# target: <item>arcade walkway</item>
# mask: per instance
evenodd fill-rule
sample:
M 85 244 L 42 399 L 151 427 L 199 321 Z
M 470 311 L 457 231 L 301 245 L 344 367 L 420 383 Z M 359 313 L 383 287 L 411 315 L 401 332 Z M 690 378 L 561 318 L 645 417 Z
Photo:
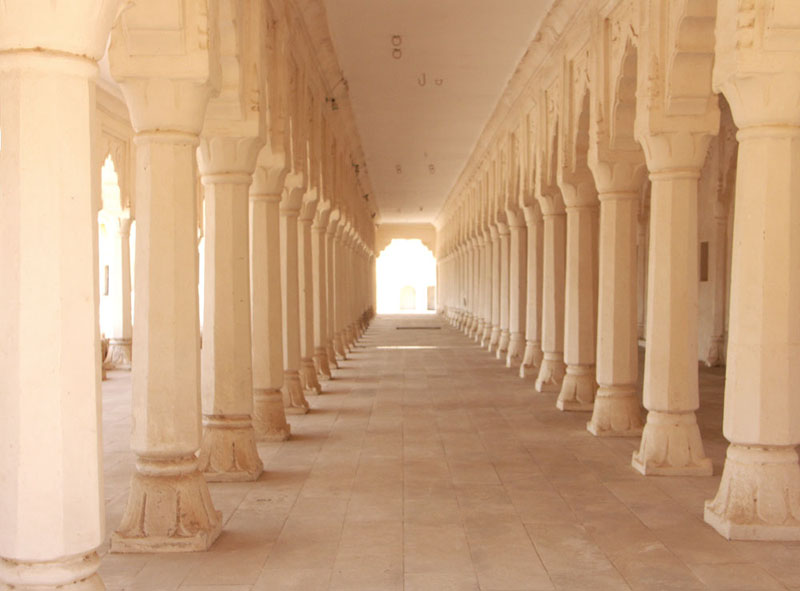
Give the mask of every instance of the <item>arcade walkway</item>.
M 698 414 L 708 455 L 714 460 L 714 478 L 644 478 L 628 466 L 637 441 L 593 438 L 584 428 L 589 414 L 556 411 L 554 394 L 535 394 L 532 379 L 524 380 L 437 317 L 377 317 L 360 344 L 319 397 L 311 398 L 312 413 L 290 417 L 294 437 L 286 443 L 258 445 L 266 471 L 257 483 L 209 485 L 216 507 L 224 512 L 225 530 L 209 553 L 181 555 L 105 555 L 100 571 L 109 591 L 314 591 L 318 590 L 495 591 L 530 590 L 800 589 L 799 544 L 727 542 L 702 521 L 703 501 L 712 497 L 717 489 L 726 444 L 721 435 L 723 370 L 701 370 L 701 409 Z M 117 527 L 124 507 L 134 456 L 128 451 L 130 375 L 113 371 L 104 386 L 105 456 L 108 530 Z

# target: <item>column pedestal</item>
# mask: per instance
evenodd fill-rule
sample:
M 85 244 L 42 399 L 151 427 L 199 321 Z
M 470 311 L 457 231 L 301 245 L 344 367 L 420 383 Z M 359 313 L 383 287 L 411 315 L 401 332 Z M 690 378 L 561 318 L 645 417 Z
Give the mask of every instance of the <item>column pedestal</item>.
M 238 416 L 232 415 L 204 415 L 203 419 L 204 435 L 198 459 L 207 480 L 214 482 L 236 482 L 257 480 L 263 471 L 263 464 L 257 452 L 255 431 L 252 422 L 252 418 L 250 414 Z
M 110 552 L 139 553 L 205 551 L 220 534 L 222 527 L 222 514 L 214 509 L 205 481 L 197 466 L 197 459 L 193 456 L 165 459 L 146 458 L 139 456 L 136 463 L 137 470 L 132 477 L 130 495 L 127 509 L 119 528 L 111 537 Z
M 100 565 L 100 559 L 96 552 L 91 553 L 64 557 L 56 561 L 37 562 L 15 561 L 0 558 L 0 580 L 7 584 L 9 589 L 21 591 L 40 591 L 50 589 L 56 589 L 66 591 L 105 591 L 106 588 L 96 571 Z
M 105 369 L 116 369 L 127 370 L 131 369 L 132 361 L 132 339 L 109 339 L 109 347 L 104 362 Z
M 591 411 L 593 407 L 596 387 L 595 376 L 595 367 L 591 365 L 567 365 L 556 406 L 561 411 Z
M 290 438 L 290 426 L 286 420 L 282 391 L 275 389 L 254 389 L 254 413 L 252 419 L 257 439 L 261 441 L 284 441 Z
M 525 341 L 525 348 L 519 372 L 521 378 L 524 378 L 529 375 L 533 376 L 537 376 L 543 360 L 543 354 L 540 341 Z
M 562 383 L 566 372 L 566 366 L 563 360 L 563 355 L 558 352 L 543 352 L 543 355 L 536 381 L 535 388 L 537 392 L 560 392 Z
M 648 414 L 639 450 L 633 454 L 632 464 L 635 469 L 644 475 L 689 476 L 710 476 L 712 472 L 712 461 L 705 456 L 702 442 L 694 411 L 688 411 L 683 413 L 671 412 L 662 412 L 651 410 Z
M 605 386 L 601 385 L 598 389 L 595 398 L 592 418 L 587 424 L 587 430 L 596 436 L 633 437 L 641 436 L 643 423 L 638 395 L 635 386 Z
M 309 406 L 303 392 L 303 388 L 299 373 L 300 372 L 288 370 L 284 372 L 283 398 L 286 414 L 306 414 L 309 410 Z
M 752 446 L 731 444 L 728 448 L 719 490 L 715 498 L 705 503 L 704 520 L 727 539 L 786 541 L 800 541 L 800 467 L 795 446 Z

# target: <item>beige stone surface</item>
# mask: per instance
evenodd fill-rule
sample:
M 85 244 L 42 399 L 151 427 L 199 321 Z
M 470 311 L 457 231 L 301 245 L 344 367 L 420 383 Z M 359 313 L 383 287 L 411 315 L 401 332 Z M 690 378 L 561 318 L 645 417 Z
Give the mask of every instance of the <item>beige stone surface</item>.
M 728 542 L 702 521 L 703 502 L 716 489 L 726 445 L 721 433 L 722 369 L 701 369 L 698 420 L 716 474 L 712 477 L 646 478 L 628 465 L 636 440 L 594 437 L 585 430 L 585 415 L 560 413 L 554 406 L 556 393 L 536 394 L 531 378 L 522 380 L 465 336 L 446 325 L 440 330 L 395 330 L 398 323 L 439 325 L 439 317 L 378 317 L 330 382 L 327 395 L 314 399 L 312 413 L 289 417 L 295 437 L 291 441 L 257 445 L 267 473 L 254 483 L 209 483 L 212 499 L 224 515 L 224 532 L 209 552 L 190 555 L 105 555 L 100 570 L 109 591 L 165 590 L 234 591 L 360 589 L 461 590 L 736 589 L 752 591 L 796 588 L 800 583 L 795 543 Z M 107 516 L 112 527 L 120 516 L 133 459 L 125 444 L 130 381 L 126 373 L 113 371 L 104 387 Z

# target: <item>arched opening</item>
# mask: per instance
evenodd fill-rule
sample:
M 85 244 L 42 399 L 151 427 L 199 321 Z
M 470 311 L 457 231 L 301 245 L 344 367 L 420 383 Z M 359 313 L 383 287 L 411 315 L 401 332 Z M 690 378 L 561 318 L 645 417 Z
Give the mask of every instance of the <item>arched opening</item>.
M 435 299 L 436 279 L 436 261 L 432 252 L 419 240 L 394 239 L 381 253 L 376 262 L 377 292 L 377 312 L 381 314 L 414 313 L 434 313 L 436 305 Z

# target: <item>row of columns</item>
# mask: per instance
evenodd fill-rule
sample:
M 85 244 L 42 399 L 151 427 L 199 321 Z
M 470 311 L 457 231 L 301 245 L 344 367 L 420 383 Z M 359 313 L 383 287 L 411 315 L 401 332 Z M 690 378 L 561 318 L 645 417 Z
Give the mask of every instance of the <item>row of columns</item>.
M 708 111 L 674 117 L 661 113 L 661 104 L 641 104 L 649 97 L 639 96 L 636 129 L 629 128 L 642 150 L 611 148 L 597 132 L 591 139 L 600 146 L 583 153 L 584 167 L 564 164 L 560 150 L 557 182 L 549 182 L 541 169 L 527 226 L 527 279 L 511 272 L 521 257 L 503 242 L 508 230 L 500 209 L 491 220 L 470 220 L 462 212 L 483 210 L 472 204 L 453 214 L 441 229 L 445 246 L 439 262 L 444 311 L 454 324 L 488 348 L 502 354 L 504 331 L 525 312 L 528 318 L 527 351 L 520 368 L 522 376 L 538 366 L 536 391 L 558 393 L 558 409 L 592 411 L 587 430 L 598 436 L 642 436 L 631 463 L 641 474 L 711 476 L 712 462 L 706 457 L 695 414 L 699 406 L 698 371 L 698 184 L 711 140 L 719 125 L 718 99 L 710 94 Z M 797 289 L 797 265 L 790 265 L 800 254 L 792 237 L 800 231 L 800 218 L 794 215 L 800 122 L 800 45 L 775 45 L 763 27 L 776 15 L 790 15 L 790 2 L 762 0 L 751 4 L 762 44 L 734 44 L 743 17 L 732 3 L 718 3 L 715 84 L 729 101 L 739 140 L 736 186 L 727 370 L 723 433 L 730 443 L 718 495 L 706 504 L 705 520 L 728 538 L 800 540 L 800 468 L 794 447 L 800 442 L 800 411 L 791 390 L 800 363 L 799 332 L 791 312 Z M 642 422 L 636 388 L 638 370 L 637 235 L 643 172 L 650 178 L 650 200 L 643 403 L 648 413 Z M 487 190 L 467 194 L 501 204 L 529 199 L 529 195 L 494 195 Z M 526 303 L 516 297 L 522 281 L 527 281 Z M 714 317 L 715 335 L 722 333 L 723 318 Z M 552 154 L 535 162 L 538 168 L 557 157 Z
M 372 260 L 359 213 L 348 214 L 343 195 L 328 195 L 325 215 L 299 216 L 292 176 L 271 184 L 274 167 L 260 166 L 265 143 L 262 120 L 256 127 L 216 121 L 207 108 L 219 89 L 219 57 L 214 46 L 216 21 L 203 20 L 217 3 L 196 3 L 186 10 L 181 52 L 173 46 L 163 54 L 147 27 L 157 26 L 163 13 L 146 2 L 129 9 L 116 21 L 109 48 L 110 71 L 121 87 L 134 130 L 136 206 L 135 322 L 132 337 L 132 448 L 137 458 L 124 517 L 110 539 L 113 552 L 159 552 L 205 550 L 219 536 L 223 522 L 209 495 L 207 481 L 255 480 L 263 470 L 255 441 L 287 439 L 286 412 L 308 412 L 304 392 L 321 392 L 317 376 L 329 377 L 335 347 L 342 360 L 366 328 L 374 306 L 369 286 Z M 96 549 L 105 539 L 102 475 L 99 311 L 94 88 L 100 60 L 122 3 L 117 1 L 31 2 L 6 2 L 0 25 L 0 219 L 4 220 L 0 240 L 0 321 L 6 341 L 0 352 L 0 474 L 0 588 L 101 590 Z M 205 271 L 202 346 L 199 321 L 197 176 L 202 180 L 205 208 Z M 263 16 L 254 2 L 247 12 L 257 23 Z M 236 9 L 224 1 L 224 15 Z

